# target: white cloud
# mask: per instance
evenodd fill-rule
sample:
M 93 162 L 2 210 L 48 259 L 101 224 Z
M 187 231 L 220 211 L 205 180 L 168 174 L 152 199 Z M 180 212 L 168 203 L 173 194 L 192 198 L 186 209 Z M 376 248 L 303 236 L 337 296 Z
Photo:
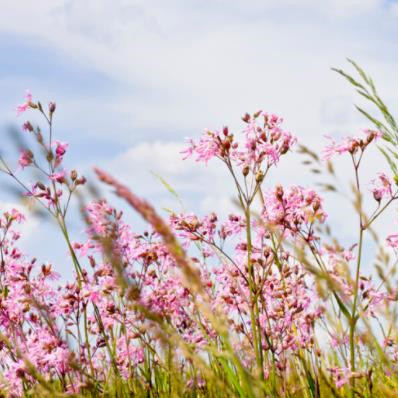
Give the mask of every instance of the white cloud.
M 240 213 L 241 211 L 237 204 L 232 199 L 232 197 L 222 196 L 216 196 L 208 195 L 203 198 L 200 204 L 200 208 L 204 214 L 208 214 L 215 211 L 217 215 L 222 219 L 226 219 L 229 214 L 233 214 Z
M 0 13 L 0 30 L 25 36 L 30 42 L 44 44 L 82 65 L 91 67 L 131 87 L 131 91 L 96 100 L 88 92 L 86 98 L 65 100 L 69 113 L 93 114 L 99 123 L 106 119 L 123 120 L 124 132 L 117 132 L 131 145 L 134 139 L 125 132 L 149 129 L 185 130 L 191 135 L 192 129 L 238 121 L 241 113 L 263 107 L 284 114 L 288 123 L 299 135 L 307 138 L 320 137 L 341 123 L 341 115 L 334 119 L 325 108 L 325 103 L 350 92 L 349 88 L 328 70 L 330 66 L 342 64 L 346 55 L 356 58 L 370 70 L 377 72 L 376 81 L 391 95 L 397 91 L 398 85 L 395 81 L 395 65 L 374 54 L 383 41 L 376 31 L 356 32 L 356 24 L 364 18 L 376 24 L 380 14 L 387 26 L 391 18 L 383 11 L 382 0 L 341 0 L 265 1 L 221 0 L 201 5 L 197 2 L 123 1 L 112 4 L 105 1 L 75 1 L 58 0 L 29 3 L 22 7 L 9 3 Z M 346 127 L 357 124 L 352 112 L 345 115 Z M 331 23 L 329 17 L 341 15 L 344 19 Z M 345 24 L 346 15 L 351 15 L 354 20 Z M 345 102 L 350 102 L 351 96 L 347 96 Z
M 142 142 L 130 148 L 112 160 L 104 164 L 104 168 L 115 175 L 121 181 L 128 185 L 136 194 L 150 199 L 155 196 L 169 195 L 167 190 L 152 172 L 163 178 L 183 199 L 187 199 L 191 209 L 193 201 L 200 200 L 209 193 L 215 197 L 223 198 L 232 196 L 234 191 L 230 188 L 228 171 L 215 162 L 209 162 L 208 167 L 191 160 L 183 161 L 180 153 L 186 146 L 180 142 L 154 141 L 156 142 Z M 204 205 L 201 210 L 207 210 L 208 206 Z M 194 194 L 199 198 L 193 198 Z

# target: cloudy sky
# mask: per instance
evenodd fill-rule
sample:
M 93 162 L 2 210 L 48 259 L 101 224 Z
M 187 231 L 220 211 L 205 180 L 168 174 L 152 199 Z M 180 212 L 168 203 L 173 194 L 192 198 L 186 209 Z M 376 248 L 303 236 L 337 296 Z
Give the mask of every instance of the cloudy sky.
M 180 193 L 188 209 L 204 213 L 215 208 L 224 214 L 233 208 L 226 174 L 212 164 L 206 169 L 191 162 L 181 162 L 179 152 L 184 146 L 184 137 L 199 135 L 204 128 L 219 128 L 226 124 L 236 131 L 243 127 L 239 119 L 243 113 L 263 109 L 283 116 L 288 129 L 303 143 L 318 151 L 324 143 L 324 135 L 341 136 L 368 126 L 352 106 L 358 99 L 351 88 L 329 68 L 335 66 L 350 69 L 345 57 L 355 59 L 372 75 L 383 97 L 393 110 L 398 106 L 398 2 L 383 0 L 132 0 L 107 1 L 103 0 L 42 0 L 19 2 L 5 0 L 0 13 L 0 100 L 1 152 L 10 159 L 14 156 L 10 148 L 9 125 L 22 125 L 26 118 L 15 116 L 15 106 L 20 103 L 27 88 L 42 102 L 57 100 L 56 135 L 71 144 L 67 165 L 82 171 L 90 177 L 93 164 L 109 170 L 142 196 L 150 198 L 158 207 L 179 207 L 150 171 L 160 174 Z M 44 249 L 53 238 L 51 226 L 37 227 L 37 223 L 29 229 L 41 237 L 26 243 L 29 250 L 37 249 L 42 260 L 61 261 L 64 247 L 54 239 L 50 251 Z M 308 170 L 301 166 L 298 155 L 292 155 L 274 174 L 272 182 L 309 184 Z M 349 229 L 341 215 L 341 206 L 332 197 L 330 205 L 334 224 Z M 370 176 L 379 170 L 380 159 L 375 156 L 370 163 L 375 169 L 366 171 Z M 1 200 L 9 206 L 14 199 L 3 189 Z M 75 224 L 77 235 L 82 226 Z

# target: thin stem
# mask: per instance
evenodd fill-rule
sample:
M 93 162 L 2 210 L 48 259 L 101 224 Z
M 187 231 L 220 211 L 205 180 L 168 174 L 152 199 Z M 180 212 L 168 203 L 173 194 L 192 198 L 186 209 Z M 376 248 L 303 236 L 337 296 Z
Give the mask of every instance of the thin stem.
M 351 315 L 350 320 L 350 358 L 351 372 L 355 372 L 355 331 L 357 320 L 356 314 L 358 297 L 359 285 L 360 271 L 363 242 L 364 229 L 363 220 L 361 198 L 360 186 L 359 177 L 359 171 L 358 171 L 361 158 L 356 162 L 352 155 L 352 160 L 354 165 L 356 186 L 358 198 L 359 224 L 359 238 L 356 271 L 354 290 L 354 297 Z M 354 398 L 355 394 L 355 378 L 351 377 L 351 397 Z
M 253 342 L 255 349 L 256 362 L 262 379 L 264 379 L 263 361 L 262 350 L 261 337 L 259 325 L 259 313 L 258 300 L 255 299 L 255 281 L 253 265 L 251 259 L 252 251 L 251 228 L 251 221 L 250 208 L 248 205 L 245 209 L 246 227 L 247 249 L 247 256 L 249 280 L 250 300 L 250 313 L 252 332 L 253 338 Z

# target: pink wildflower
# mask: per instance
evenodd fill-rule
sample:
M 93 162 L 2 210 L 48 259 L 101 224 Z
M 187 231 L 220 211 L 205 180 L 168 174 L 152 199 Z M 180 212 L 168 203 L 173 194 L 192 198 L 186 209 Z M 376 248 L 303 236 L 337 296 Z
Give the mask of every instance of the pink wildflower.
M 364 151 L 367 146 L 373 141 L 375 141 L 383 135 L 380 131 L 375 131 L 366 129 L 362 131 L 362 136 L 354 137 L 347 137 L 343 139 L 343 141 L 337 144 L 329 135 L 325 137 L 330 140 L 330 144 L 323 149 L 323 160 L 329 160 L 336 154 L 340 155 L 347 152 L 353 155 L 359 151 Z
M 56 172 L 50 175 L 50 180 L 60 183 L 61 183 L 65 182 L 65 178 L 66 172 L 64 171 L 60 171 L 62 172 Z
M 24 168 L 31 165 L 33 162 L 33 157 L 34 159 L 33 153 L 29 150 L 22 150 L 18 162 L 21 167 Z
M 398 234 L 392 234 L 388 236 L 386 240 L 387 246 L 388 246 L 394 249 L 398 248 Z
M 222 147 L 222 143 L 218 132 L 214 133 L 206 129 L 204 133 L 197 144 L 192 139 L 188 140 L 189 144 L 188 148 L 181 152 L 185 155 L 184 160 L 196 153 L 196 161 L 203 161 L 206 165 L 210 159 L 217 156 L 221 156 Z
M 315 221 L 324 222 L 327 216 L 322 207 L 322 199 L 313 190 L 303 188 L 299 186 L 295 186 L 285 189 L 278 185 L 274 190 L 267 192 L 264 196 L 264 201 L 263 220 L 275 226 L 279 226 L 283 230 L 295 234 L 300 232 L 304 226 L 311 227 L 305 232 L 308 234 L 307 238 L 312 238 L 312 225 Z
M 392 184 L 391 181 L 388 176 L 384 173 L 378 173 L 377 178 L 373 179 L 371 182 L 372 186 L 371 191 L 373 194 L 375 200 L 380 202 L 383 198 L 392 196 L 392 187 L 391 189 Z
M 29 90 L 26 90 L 25 98 L 25 102 L 22 104 L 18 105 L 16 109 L 17 115 L 18 116 L 25 112 L 31 105 L 32 101 L 32 96 Z
M 56 140 L 55 139 L 54 144 L 56 147 L 55 153 L 56 153 L 57 158 L 62 158 L 62 157 L 66 152 L 67 147 L 68 149 L 69 144 L 65 142 L 61 142 L 61 141 Z
M 348 368 L 339 368 L 336 367 L 328 369 L 331 373 L 337 388 L 341 388 L 342 387 L 349 382 L 351 374 L 350 369 Z
M 244 169 L 245 177 L 251 169 L 256 174 L 264 161 L 267 167 L 277 163 L 282 155 L 286 154 L 297 140 L 294 136 L 282 129 L 281 125 L 283 120 L 277 116 L 262 111 L 258 111 L 252 115 L 246 114 L 242 119 L 247 124 L 243 132 L 243 142 L 237 141 L 232 133 L 230 133 L 228 127 L 223 127 L 222 132 L 218 131 L 212 132 L 206 129 L 200 140 L 196 143 L 190 139 L 188 148 L 182 151 L 185 159 L 196 154 L 196 161 L 202 161 L 206 163 L 212 158 L 217 157 L 221 159 L 228 164 L 234 163 Z
M 23 124 L 22 129 L 27 132 L 31 132 L 33 131 L 33 127 L 29 121 L 27 121 Z

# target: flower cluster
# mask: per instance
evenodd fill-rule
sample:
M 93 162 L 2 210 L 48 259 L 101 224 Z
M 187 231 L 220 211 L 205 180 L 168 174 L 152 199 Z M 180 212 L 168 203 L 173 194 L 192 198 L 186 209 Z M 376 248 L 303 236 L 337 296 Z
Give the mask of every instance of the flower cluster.
M 293 235 L 298 235 L 305 232 L 305 238 L 309 240 L 313 238 L 313 226 L 316 221 L 323 223 L 327 216 L 322 207 L 322 200 L 316 192 L 310 189 L 306 189 L 298 186 L 293 186 L 289 188 L 285 189 L 281 186 L 277 186 L 274 190 L 266 193 L 264 200 L 263 219 L 269 226 L 277 226 L 281 228 L 283 232 L 289 233 Z
M 185 158 L 196 155 L 196 161 L 202 161 L 206 163 L 211 159 L 215 157 L 219 158 L 228 163 L 233 162 L 243 169 L 244 174 L 248 174 L 249 170 L 254 172 L 258 171 L 260 165 L 264 162 L 269 166 L 273 165 L 279 162 L 281 156 L 287 153 L 296 141 L 296 138 L 282 128 L 283 119 L 273 114 L 269 114 L 263 111 L 259 111 L 251 115 L 245 114 L 242 119 L 247 124 L 243 132 L 243 142 L 239 140 L 230 132 L 228 127 L 224 127 L 221 131 L 210 131 L 207 128 L 197 144 L 191 138 L 189 141 L 189 147 L 183 151 Z

